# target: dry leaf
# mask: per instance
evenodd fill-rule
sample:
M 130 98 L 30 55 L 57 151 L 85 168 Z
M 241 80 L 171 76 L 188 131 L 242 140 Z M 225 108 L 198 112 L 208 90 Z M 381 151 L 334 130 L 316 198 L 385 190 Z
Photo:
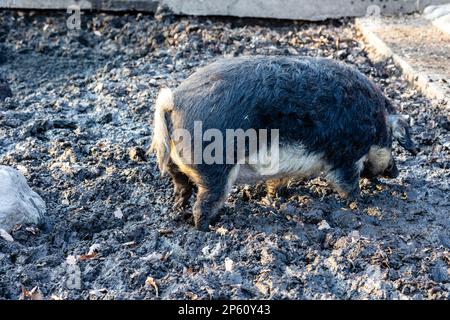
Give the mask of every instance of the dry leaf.
M 264 205 L 270 207 L 272 204 L 271 200 L 265 197 L 261 199 L 260 202 Z
M 172 234 L 173 232 L 173 230 L 169 229 L 161 229 L 160 231 L 159 229 L 159 234 L 162 236 Z
M 155 293 L 158 298 L 159 294 L 159 289 L 157 284 L 154 278 L 150 277 L 147 277 L 146 282 L 145 280 L 145 285 L 150 286 L 151 286 L 155 289 Z
M 128 242 L 122 243 L 122 246 L 131 247 L 135 247 L 136 245 L 135 241 L 132 241 Z
M 109 291 L 105 288 L 100 288 L 102 289 L 97 289 L 89 291 L 89 293 L 90 295 L 99 296 L 106 294 Z
M 89 253 L 84 255 L 79 256 L 78 260 L 83 261 L 91 260 L 96 258 L 97 256 L 97 252 L 91 252 L 93 253 Z
M 141 257 L 142 260 L 150 262 L 154 262 L 162 260 L 163 256 L 162 254 L 155 252 L 152 253 L 144 257 Z
M 34 227 L 27 227 L 25 230 L 33 234 L 34 235 L 36 235 L 39 231 L 40 230 Z
M 358 208 L 357 202 L 353 201 L 355 202 L 351 202 L 349 205 L 349 208 L 353 210 L 357 210 Z
M 12 233 L 16 232 L 22 229 L 22 225 L 20 224 L 15 225 L 11 230 L 11 234 Z
M 29 291 L 24 287 L 22 287 L 22 291 L 21 295 L 19 299 L 22 300 L 44 300 L 44 299 L 41 292 L 40 293 L 39 287 L 35 286 L 31 291 Z
M 367 209 L 367 213 L 369 216 L 373 216 L 375 217 L 380 216 L 381 213 L 379 209 L 375 207 L 370 207 Z
M 298 200 L 301 204 L 306 205 L 310 203 L 311 201 L 310 197 L 308 196 L 298 196 Z
M 91 260 L 96 258 L 98 254 L 98 250 L 101 248 L 100 244 L 93 244 L 89 249 L 88 253 L 83 255 L 78 256 L 78 260 L 83 261 Z
M 89 249 L 88 254 L 93 254 L 91 253 L 98 252 L 100 250 L 101 246 L 100 244 L 95 244 L 91 245 Z
M 197 295 L 194 293 L 189 291 L 187 292 L 186 293 L 186 297 L 191 300 L 198 300 L 198 295 Z
M 229 231 L 223 227 L 219 227 L 216 231 L 216 233 L 220 234 L 219 235 L 223 236 Z
M 195 272 L 192 267 L 187 267 L 189 268 L 185 268 L 183 271 L 183 273 L 185 273 L 186 275 L 190 275 L 189 276 L 194 274 Z
M 163 262 L 167 260 L 172 254 L 173 251 L 169 251 L 171 252 L 168 252 L 162 256 L 161 261 L 163 261 Z
M 14 242 L 14 240 L 12 236 L 5 230 L 0 228 L 0 237 L 9 242 Z

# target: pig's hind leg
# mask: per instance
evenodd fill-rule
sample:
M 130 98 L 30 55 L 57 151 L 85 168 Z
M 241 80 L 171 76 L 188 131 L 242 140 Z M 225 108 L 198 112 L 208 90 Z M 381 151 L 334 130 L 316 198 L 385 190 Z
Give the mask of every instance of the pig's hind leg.
M 186 208 L 189 203 L 189 201 L 194 189 L 194 185 L 186 175 L 180 171 L 177 165 L 170 160 L 168 166 L 168 171 L 171 177 L 172 177 L 172 181 L 174 186 L 174 203 L 173 208 L 175 211 L 184 213 L 184 209 Z
M 228 167 L 221 166 L 217 167 L 213 166 L 209 166 L 201 171 L 201 181 L 197 182 L 198 190 L 194 206 L 193 213 L 195 226 L 198 230 L 205 231 L 209 231 L 209 225 L 215 223 L 219 218 L 219 211 L 222 207 L 230 191 L 232 185 L 235 181 L 239 170 L 239 165 L 232 167 Z
M 266 181 L 267 196 L 270 198 L 275 198 L 280 195 L 285 195 L 287 192 L 287 186 L 289 182 L 290 178 L 283 178 L 279 179 L 275 179 Z

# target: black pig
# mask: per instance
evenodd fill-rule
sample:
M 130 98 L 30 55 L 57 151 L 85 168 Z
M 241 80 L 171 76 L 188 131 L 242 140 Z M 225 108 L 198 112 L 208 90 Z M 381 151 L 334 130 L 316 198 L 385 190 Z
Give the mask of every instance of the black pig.
M 361 175 L 368 177 L 384 176 L 394 178 L 399 174 L 391 152 L 392 140 L 396 139 L 404 147 L 413 153 L 417 151 L 410 137 L 408 124 L 402 115 L 396 114 L 390 102 L 370 80 L 355 69 L 344 64 L 328 59 L 307 57 L 253 56 L 221 60 L 198 70 L 174 90 L 163 89 L 158 96 L 155 109 L 153 138 L 151 150 L 156 153 L 161 173 L 169 172 L 173 180 L 175 193 L 175 208 L 180 209 L 186 206 L 195 186 L 198 190 L 193 211 L 195 226 L 201 230 L 208 230 L 210 224 L 218 217 L 218 213 L 233 184 L 252 183 L 266 180 L 271 189 L 290 177 L 312 177 L 323 175 L 342 196 L 359 196 L 359 179 Z M 232 146 L 233 155 L 225 160 L 229 141 L 216 147 L 212 155 L 221 161 L 196 161 L 194 153 L 196 123 L 201 125 L 202 133 L 213 128 L 215 140 L 219 134 L 226 136 L 227 130 L 270 130 L 267 157 L 271 159 L 276 153 L 275 165 L 250 162 L 252 154 L 262 154 L 260 136 L 255 150 L 246 146 Z M 191 135 L 177 139 L 172 133 L 181 129 Z M 210 135 L 200 143 L 200 150 L 206 150 L 209 141 L 213 141 Z M 277 129 L 277 140 L 272 140 L 275 135 Z M 249 134 L 245 137 L 249 139 L 253 136 Z

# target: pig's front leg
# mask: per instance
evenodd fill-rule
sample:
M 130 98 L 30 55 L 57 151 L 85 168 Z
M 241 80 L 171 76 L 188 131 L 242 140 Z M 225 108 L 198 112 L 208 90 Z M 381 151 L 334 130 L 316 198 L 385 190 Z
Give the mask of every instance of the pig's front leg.
M 358 170 L 355 165 L 351 165 L 343 168 L 337 168 L 332 171 L 327 175 L 327 179 L 333 186 L 340 196 L 348 201 L 354 201 L 360 199 L 360 191 L 359 182 L 360 174 Z

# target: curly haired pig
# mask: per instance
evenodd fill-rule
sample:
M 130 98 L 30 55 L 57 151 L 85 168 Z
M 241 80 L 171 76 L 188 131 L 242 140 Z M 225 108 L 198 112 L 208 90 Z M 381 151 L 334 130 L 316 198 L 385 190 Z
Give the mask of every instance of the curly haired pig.
M 152 146 L 150 150 L 156 153 L 159 168 L 162 173 L 169 172 L 174 183 L 175 203 L 174 208 L 181 209 L 187 206 L 195 185 L 198 189 L 193 210 L 194 224 L 200 230 L 206 230 L 219 217 L 219 211 L 233 184 L 249 184 L 265 180 L 270 191 L 288 178 L 298 177 L 310 178 L 322 175 L 344 197 L 357 197 L 359 193 L 359 178 L 381 176 L 395 178 L 399 173 L 391 153 L 393 138 L 414 155 L 417 149 L 411 139 L 408 124 L 403 116 L 395 113 L 391 104 L 376 85 L 354 68 L 329 59 L 306 57 L 252 56 L 220 60 L 200 69 L 179 85 L 175 90 L 162 89 L 156 101 Z M 278 149 L 276 170 L 267 170 L 267 166 L 256 163 L 249 163 L 249 147 L 238 160 L 237 151 L 231 163 L 226 161 L 210 163 L 199 161 L 186 161 L 177 150 L 179 145 L 192 146 L 196 123 L 201 123 L 203 130 L 212 129 L 226 137 L 226 130 L 278 129 Z M 175 139 L 171 134 L 178 129 L 182 129 L 192 134 L 191 138 Z M 205 148 L 210 137 L 201 142 L 201 148 Z M 226 150 L 215 150 L 220 157 Z

